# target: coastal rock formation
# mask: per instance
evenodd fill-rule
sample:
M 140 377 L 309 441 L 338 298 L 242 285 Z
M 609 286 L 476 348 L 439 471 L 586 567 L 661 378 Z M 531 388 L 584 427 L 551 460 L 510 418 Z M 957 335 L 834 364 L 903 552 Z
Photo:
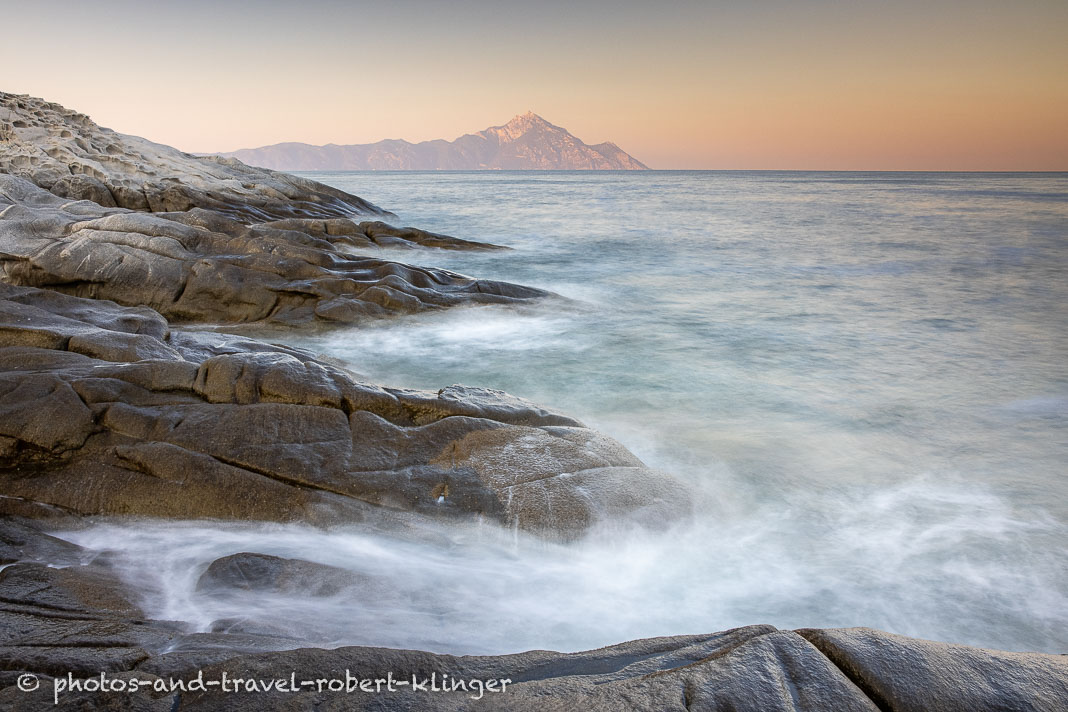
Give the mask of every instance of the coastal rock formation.
M 342 322 L 462 304 L 511 303 L 544 296 L 545 292 L 360 255 L 383 247 L 493 249 L 442 235 L 349 218 L 376 208 L 338 190 L 219 159 L 199 159 L 137 138 L 120 136 L 54 104 L 0 93 L 0 647 L 0 709 L 160 710 L 620 710 L 1062 710 L 1068 695 L 1068 664 L 1063 656 L 997 652 L 911 639 L 867 629 L 782 631 L 759 625 L 713 634 L 642 640 L 577 654 L 542 651 L 479 658 L 366 647 L 307 649 L 280 627 L 226 617 L 204 626 L 150 619 L 111 552 L 82 548 L 60 538 L 57 531 L 101 516 L 273 521 L 357 526 L 424 541 L 440 520 L 490 521 L 554 538 L 576 538 L 605 518 L 655 526 L 687 514 L 691 497 L 678 480 L 647 468 L 621 445 L 570 418 L 498 391 L 457 385 L 430 392 L 378 386 L 302 351 L 223 333 L 180 330 L 171 321 L 298 324 Z M 219 597 L 250 590 L 292 595 L 388 597 L 383 581 L 310 561 L 245 552 L 217 559 L 200 574 L 196 594 Z M 218 681 L 225 674 L 232 680 L 296 680 L 301 691 L 243 692 L 191 685 L 196 680 Z M 345 680 L 347 671 L 359 678 L 412 681 L 398 690 L 335 692 L 316 681 Z M 110 675 L 112 692 L 68 681 Z M 488 692 L 473 687 L 491 679 L 510 681 Z M 444 675 L 467 686 L 440 691 Z
M 402 140 L 386 140 L 371 144 L 315 146 L 301 143 L 283 143 L 222 154 L 250 164 L 278 170 L 468 170 L 491 169 L 522 170 L 647 170 L 646 166 L 610 142 L 588 145 L 563 128 L 554 125 L 532 112 L 515 117 L 505 125 L 492 127 L 474 134 L 466 134 L 452 141 L 437 140 L 414 143 Z
M 546 296 L 547 292 L 517 285 L 476 279 L 440 269 L 416 267 L 361 254 L 370 246 L 443 247 L 449 249 L 492 249 L 496 246 L 473 243 L 411 228 L 395 228 L 376 221 L 357 223 L 347 218 L 285 220 L 250 226 L 213 211 L 196 208 L 184 212 L 142 213 L 61 198 L 21 178 L 0 174 L 0 274 L 7 283 L 48 288 L 69 294 L 151 307 L 173 321 L 223 323 L 272 322 L 290 325 L 317 322 L 346 322 L 466 304 L 511 304 Z
M 119 207 L 139 211 L 162 212 L 183 211 L 195 208 L 210 209 L 239 221 L 250 222 L 289 218 L 329 218 L 356 215 L 391 215 L 386 211 L 351 194 L 306 179 L 246 165 L 237 160 L 215 156 L 199 157 L 137 137 L 120 134 L 95 124 L 87 116 L 37 98 L 0 92 L 0 172 L 24 178 L 56 195 L 73 200 L 88 200 L 105 207 Z
M 914 639 L 865 628 L 787 631 L 759 624 L 717 633 L 638 640 L 585 652 L 532 651 L 500 656 L 458 656 L 382 648 L 290 649 L 298 642 L 267 634 L 225 632 L 195 633 L 179 623 L 146 619 L 100 553 L 81 549 L 84 564 L 57 569 L 30 562 L 13 564 L 0 572 L 0 709 L 54 710 L 57 693 L 61 709 L 193 711 L 236 710 L 513 710 L 527 712 L 586 710 L 648 710 L 768 712 L 773 710 L 887 712 L 968 712 L 988 710 L 1059 712 L 1068 696 L 1068 660 L 1065 656 L 1000 652 Z M 300 571 L 316 586 L 318 565 L 290 560 L 268 561 L 256 576 L 261 584 Z M 135 692 L 72 691 L 69 678 L 98 678 L 103 671 L 109 680 L 140 681 Z M 297 690 L 248 691 L 246 682 L 235 692 L 234 680 L 295 684 Z M 0 519 L 0 539 L 26 536 L 31 526 Z M 234 581 L 234 562 L 250 562 L 245 553 L 223 561 L 211 575 Z M 39 689 L 24 692 L 14 682 L 27 673 L 34 675 Z M 186 690 L 170 689 L 171 681 L 185 681 Z M 346 673 L 358 683 L 345 692 Z M 51 546 L 45 533 L 37 534 L 44 548 Z M 230 683 L 225 692 L 218 683 L 225 674 Z M 41 556 L 30 548 L 26 557 Z M 369 689 L 357 685 L 369 679 Z
M 78 298 L 46 290 L 0 285 L 0 492 L 0 512 L 39 516 L 55 509 L 83 515 L 124 514 L 182 518 L 212 517 L 328 523 L 365 520 L 374 507 L 448 517 L 476 515 L 550 536 L 577 536 L 603 517 L 633 515 L 654 523 L 686 512 L 686 490 L 669 476 L 649 470 L 621 445 L 574 420 L 494 390 L 452 386 L 435 393 L 376 386 L 298 350 L 212 333 L 172 331 L 164 318 L 152 310 Z

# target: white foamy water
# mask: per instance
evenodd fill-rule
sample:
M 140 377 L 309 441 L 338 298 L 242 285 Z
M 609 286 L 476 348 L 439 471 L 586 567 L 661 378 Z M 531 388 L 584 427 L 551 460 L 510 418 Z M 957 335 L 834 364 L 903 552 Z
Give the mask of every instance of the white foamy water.
M 187 621 L 192 632 L 231 628 L 293 638 L 290 647 L 365 644 L 467 654 L 496 654 L 536 648 L 582 650 L 640 637 L 715 631 L 763 621 L 784 627 L 868 625 L 912 635 L 1022 649 L 1047 647 L 1064 629 L 1068 604 L 1050 547 L 1057 542 L 1054 522 L 1017 520 L 996 496 L 917 480 L 870 494 L 858 492 L 819 493 L 786 509 L 764 506 L 733 517 L 709 500 L 707 516 L 654 534 L 617 523 L 574 545 L 552 544 L 485 526 L 432 528 L 426 543 L 350 529 L 323 530 L 291 525 L 166 523 L 107 525 L 63 535 L 79 544 L 108 551 L 152 618 Z M 304 559 L 345 569 L 359 576 L 359 584 L 324 597 L 302 591 L 197 591 L 198 579 L 214 559 L 243 551 Z
M 624 521 L 575 545 L 551 545 L 485 529 L 449 529 L 421 544 L 354 531 L 258 526 L 146 525 L 116 531 L 111 524 L 70 535 L 80 543 L 114 549 L 154 615 L 185 620 L 203 630 L 219 619 L 249 617 L 315 644 L 365 643 L 467 653 L 543 648 L 576 650 L 642 636 L 705 632 L 764 621 L 781 627 L 867 625 L 908 635 L 1016 650 L 1068 651 L 1068 408 L 1068 176 L 1062 174 L 624 173 L 314 173 L 310 175 L 396 211 L 404 224 L 515 247 L 505 253 L 389 252 L 400 259 L 551 289 L 572 300 L 525 307 L 459 309 L 311 335 L 270 335 L 340 360 L 382 384 L 436 389 L 455 383 L 500 388 L 573 415 L 619 439 L 647 463 L 688 480 L 702 493 L 695 520 L 661 533 L 633 532 Z M 317 598 L 242 594 L 230 600 L 195 593 L 195 581 L 213 558 L 243 550 L 325 562 L 362 573 L 373 593 Z M 166 568 L 149 563 L 166 554 Z

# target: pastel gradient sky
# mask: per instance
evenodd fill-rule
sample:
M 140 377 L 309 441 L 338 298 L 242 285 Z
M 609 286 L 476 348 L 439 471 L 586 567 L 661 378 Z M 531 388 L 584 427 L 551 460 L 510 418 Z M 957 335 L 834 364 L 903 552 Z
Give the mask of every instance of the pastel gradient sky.
M 905 0 L 698 2 L 689 0 L 617 1 L 396 0 L 370 3 L 336 0 L 134 2 L 130 1 L 0 0 L 0 90 L 41 96 L 87 113 L 102 125 L 195 152 L 225 151 L 285 141 L 365 143 L 387 138 L 448 139 L 504 122 L 530 109 L 590 143 L 611 140 L 653 168 L 907 170 L 1068 170 L 1068 1 Z

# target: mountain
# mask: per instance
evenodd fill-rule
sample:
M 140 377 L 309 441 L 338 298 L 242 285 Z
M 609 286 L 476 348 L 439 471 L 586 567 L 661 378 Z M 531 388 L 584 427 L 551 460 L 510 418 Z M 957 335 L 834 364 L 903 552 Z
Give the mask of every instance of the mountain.
M 220 154 L 238 159 L 248 164 L 276 170 L 477 170 L 481 169 L 586 170 L 643 170 L 649 168 L 610 142 L 588 145 L 563 128 L 554 125 L 532 112 L 515 117 L 505 125 L 492 127 L 475 134 L 467 134 L 453 141 L 437 140 L 414 143 L 402 140 L 385 140 L 370 144 L 316 146 L 302 143 L 283 143 Z

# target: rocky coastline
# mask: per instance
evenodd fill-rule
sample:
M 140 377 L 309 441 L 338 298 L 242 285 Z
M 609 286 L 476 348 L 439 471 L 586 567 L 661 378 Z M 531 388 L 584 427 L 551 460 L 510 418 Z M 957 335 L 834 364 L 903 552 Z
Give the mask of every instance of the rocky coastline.
M 295 649 L 292 640 L 222 625 L 207 633 L 147 616 L 102 551 L 79 547 L 51 534 L 106 518 L 297 522 L 316 526 L 355 525 L 418 536 L 426 523 L 483 521 L 555 540 L 574 540 L 599 522 L 619 518 L 650 528 L 691 515 L 691 498 L 683 482 L 648 467 L 619 443 L 569 417 L 500 391 L 445 383 L 437 392 L 385 387 L 301 350 L 238 335 L 246 328 L 322 329 L 426 311 L 558 298 L 546 291 L 395 261 L 398 254 L 432 262 L 434 251 L 506 249 L 387 223 L 394 216 L 362 199 L 311 181 L 225 159 L 195 156 L 99 127 L 85 116 L 39 99 L 0 93 L 0 636 L 0 709 L 54 709 L 56 685 L 67 686 L 60 708 L 154 710 L 280 709 L 749 710 L 1064 710 L 1068 704 L 1068 659 L 1060 655 L 1002 652 L 907 638 L 866 628 L 786 631 L 760 624 L 724 632 L 634 641 L 580 654 L 534 651 L 498 656 L 455 656 L 385 648 Z M 244 553 L 214 561 L 197 584 L 208 591 L 230 587 L 369 593 L 340 570 L 307 561 Z M 166 688 L 173 679 L 341 679 L 358 671 L 361 679 L 466 680 L 464 689 L 428 690 L 415 685 L 375 694 L 312 686 L 266 692 Z M 147 680 L 139 692 L 73 689 L 73 679 Z M 509 680 L 506 690 L 473 689 L 474 681 Z

